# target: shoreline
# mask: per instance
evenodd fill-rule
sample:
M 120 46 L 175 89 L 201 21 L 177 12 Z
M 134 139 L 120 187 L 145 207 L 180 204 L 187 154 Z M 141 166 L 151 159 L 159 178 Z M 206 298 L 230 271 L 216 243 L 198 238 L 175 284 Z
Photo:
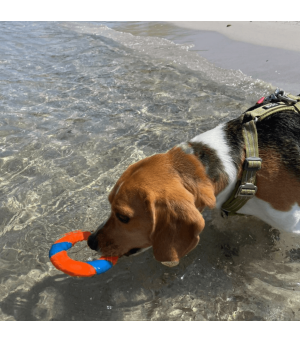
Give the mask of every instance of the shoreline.
M 227 70 L 239 70 L 254 80 L 259 79 L 271 84 L 275 88 L 279 88 L 296 95 L 300 93 L 300 72 L 299 68 L 300 54 L 300 22 L 205 22 L 173 22 L 104 22 L 104 24 L 118 31 L 131 33 L 136 36 L 149 36 L 167 39 L 177 44 L 193 45 L 189 50 L 194 51 L 214 65 Z
M 300 52 L 300 22 L 264 22 L 246 21 L 242 22 L 236 21 L 221 21 L 211 22 L 207 21 L 197 22 L 180 21 L 180 22 L 175 21 L 173 22 L 168 22 L 186 29 L 212 31 L 217 32 L 233 40 L 267 47 L 279 48 L 282 49 L 296 51 Z
M 259 79 L 268 82 L 274 86 L 296 95 L 300 94 L 300 72 L 299 68 L 300 54 L 300 22 L 231 22 L 185 22 L 171 22 L 176 29 L 181 29 L 194 45 L 192 49 L 215 65 L 225 69 L 241 70 L 245 74 L 255 79 Z

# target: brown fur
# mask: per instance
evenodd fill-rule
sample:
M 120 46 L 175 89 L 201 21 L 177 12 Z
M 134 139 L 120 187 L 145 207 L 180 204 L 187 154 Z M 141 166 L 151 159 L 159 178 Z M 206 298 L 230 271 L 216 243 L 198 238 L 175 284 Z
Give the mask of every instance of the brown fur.
M 159 261 L 177 261 L 195 247 L 199 241 L 199 234 L 203 230 L 205 223 L 200 211 L 206 206 L 213 208 L 215 204 L 214 186 L 205 173 L 205 169 L 195 155 L 187 155 L 179 148 L 174 148 L 168 152 L 151 156 L 132 165 L 123 173 L 108 197 L 111 204 L 111 215 L 107 222 L 96 234 L 98 245 L 103 255 L 110 255 L 121 256 L 125 254 L 131 249 L 152 246 L 155 258 Z M 121 222 L 116 218 L 116 213 L 130 217 L 130 221 L 126 223 Z
M 297 202 L 300 206 L 300 186 L 299 177 L 298 179 L 287 170 L 282 162 L 281 155 L 273 149 L 264 150 L 260 148 L 260 156 L 262 159 L 262 169 L 257 172 L 257 184 L 258 190 L 256 194 L 257 197 L 269 203 L 275 210 L 284 211 L 290 211 L 293 205 Z
M 187 154 L 180 148 L 174 148 L 165 154 L 158 154 L 144 159 L 128 167 L 117 182 L 109 195 L 109 200 L 111 204 L 111 214 L 104 226 L 94 234 L 102 254 L 106 256 L 121 256 L 128 253 L 131 249 L 153 247 L 153 253 L 156 259 L 169 265 L 177 262 L 197 245 L 199 241 L 199 235 L 205 226 L 205 222 L 200 212 L 207 206 L 213 209 L 216 201 L 215 197 L 227 184 L 227 177 L 221 175 L 215 183 L 208 177 L 204 166 L 194 154 Z M 279 153 L 271 149 L 260 149 L 260 156 L 264 162 L 261 170 L 257 172 L 257 184 L 258 188 L 257 197 L 269 203 L 274 209 L 282 211 L 289 211 L 296 202 L 300 205 L 300 183 L 284 166 Z M 116 213 L 130 218 L 129 223 L 123 223 L 117 218 Z M 241 165 L 237 173 L 242 174 Z M 244 155 L 241 160 L 243 163 Z
M 227 186 L 228 182 L 228 175 L 224 172 L 224 168 L 223 164 L 215 150 L 205 144 L 201 142 L 189 142 L 189 144 L 192 148 L 195 156 L 196 156 L 198 161 L 203 164 L 207 175 L 213 184 L 215 191 L 215 195 L 217 195 Z

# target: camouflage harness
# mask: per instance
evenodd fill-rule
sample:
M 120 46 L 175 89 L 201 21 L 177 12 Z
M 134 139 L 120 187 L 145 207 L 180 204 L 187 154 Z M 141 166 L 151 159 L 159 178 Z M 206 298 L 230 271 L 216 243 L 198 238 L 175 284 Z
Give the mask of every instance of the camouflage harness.
M 257 101 L 256 105 L 247 110 L 241 117 L 250 121 L 248 121 L 242 125 L 242 131 L 245 144 L 246 157 L 243 167 L 242 179 L 238 180 L 232 193 L 227 201 L 222 204 L 222 214 L 223 218 L 227 218 L 229 216 L 239 214 L 235 213 L 244 206 L 249 199 L 253 198 L 257 191 L 256 180 L 256 173 L 262 166 L 262 160 L 259 156 L 257 131 L 256 126 L 256 122 L 261 120 L 275 113 L 288 110 L 300 114 L 300 94 L 296 97 L 281 90 L 277 89 L 274 93 L 267 97 L 263 97 Z

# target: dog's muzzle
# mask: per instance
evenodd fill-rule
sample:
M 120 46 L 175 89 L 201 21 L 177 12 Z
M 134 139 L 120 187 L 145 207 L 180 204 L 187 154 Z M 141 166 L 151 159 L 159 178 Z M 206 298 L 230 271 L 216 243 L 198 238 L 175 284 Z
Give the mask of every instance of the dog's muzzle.
M 98 251 L 98 245 L 97 236 L 99 232 L 104 226 L 106 224 L 107 220 L 106 219 L 97 229 L 97 230 L 90 235 L 87 242 L 88 246 L 93 250 Z
M 97 242 L 96 237 L 95 233 L 94 233 L 90 235 L 87 241 L 88 246 L 93 250 L 97 251 L 98 247 L 98 240 Z

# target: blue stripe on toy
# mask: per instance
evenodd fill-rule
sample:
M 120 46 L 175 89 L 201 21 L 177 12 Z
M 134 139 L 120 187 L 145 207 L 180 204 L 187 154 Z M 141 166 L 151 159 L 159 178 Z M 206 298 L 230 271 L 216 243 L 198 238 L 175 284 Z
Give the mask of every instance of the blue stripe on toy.
M 68 242 L 63 242 L 59 243 L 53 244 L 49 252 L 49 258 L 50 258 L 54 255 L 62 251 L 64 251 L 70 249 L 72 247 L 72 243 Z
M 96 261 L 85 262 L 87 263 L 94 267 L 97 273 L 97 274 L 101 274 L 105 272 L 111 268 L 112 268 L 113 264 L 111 262 L 104 260 L 94 260 Z

